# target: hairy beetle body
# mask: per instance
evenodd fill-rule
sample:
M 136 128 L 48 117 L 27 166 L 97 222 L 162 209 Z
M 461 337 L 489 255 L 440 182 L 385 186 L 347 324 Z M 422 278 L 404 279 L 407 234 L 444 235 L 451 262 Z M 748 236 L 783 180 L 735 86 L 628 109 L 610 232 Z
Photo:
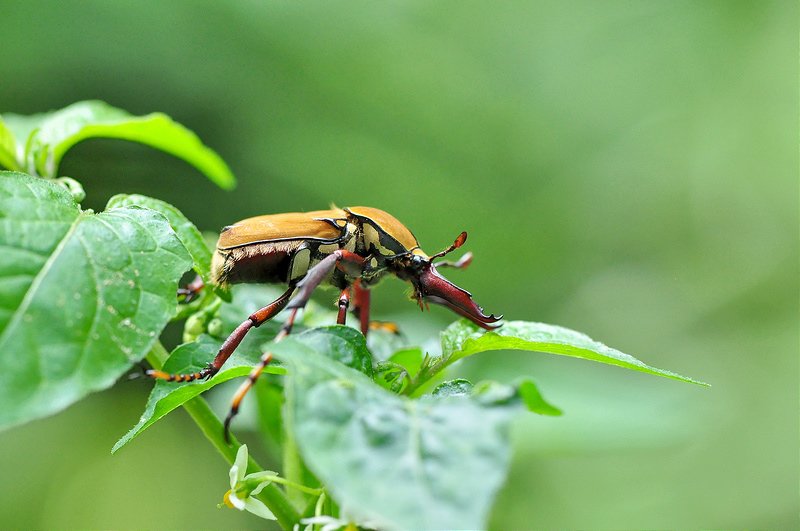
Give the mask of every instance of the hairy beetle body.
M 245 219 L 224 229 L 221 234 L 212 261 L 212 281 L 221 286 L 238 283 L 290 283 L 303 277 L 311 267 L 335 250 L 348 247 L 348 242 L 352 241 L 352 232 L 347 229 L 344 210 L 336 209 L 301 213 L 268 215 Z

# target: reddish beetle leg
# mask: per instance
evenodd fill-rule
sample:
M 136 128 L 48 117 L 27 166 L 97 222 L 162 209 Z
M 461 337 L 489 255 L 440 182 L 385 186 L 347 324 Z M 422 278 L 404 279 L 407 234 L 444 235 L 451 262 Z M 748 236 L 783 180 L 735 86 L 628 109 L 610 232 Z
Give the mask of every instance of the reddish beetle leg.
M 335 267 L 343 267 L 347 268 L 362 267 L 365 261 L 363 257 L 349 251 L 340 249 L 332 253 L 309 270 L 305 277 L 298 283 L 299 293 L 287 306 L 292 312 L 275 338 L 275 342 L 280 341 L 290 333 L 297 313 L 300 309 L 305 307 L 311 295 L 321 282 L 329 276 Z M 272 352 L 265 352 L 262 356 L 259 364 L 255 366 L 235 394 L 229 412 L 224 421 L 224 430 L 226 442 L 229 442 L 230 423 L 238 412 L 241 402 L 257 380 L 272 358 Z M 345 300 L 349 305 L 349 293 Z
M 277 299 L 268 305 L 258 310 L 252 314 L 233 331 L 223 343 L 213 361 L 200 371 L 188 374 L 171 374 L 157 370 L 149 370 L 145 372 L 146 375 L 156 379 L 163 379 L 169 381 L 188 382 L 200 379 L 207 379 L 217 373 L 245 337 L 250 328 L 259 326 L 279 313 L 288 303 L 296 287 L 292 286 Z
M 366 338 L 370 330 L 379 330 L 397 335 L 400 335 L 400 330 L 396 323 L 385 321 L 370 321 L 370 290 L 366 289 L 361 286 L 360 280 L 356 280 L 353 285 L 355 303 L 353 306 L 353 313 L 359 318 L 360 328 L 362 333 Z M 338 324 L 346 324 L 342 322 Z
M 370 323 L 369 319 L 370 315 L 370 297 L 371 293 L 369 290 L 362 287 L 360 280 L 356 280 L 353 286 L 355 294 L 355 307 L 354 312 L 359 317 L 361 333 L 366 337 L 370 327 Z
M 205 285 L 200 275 L 197 275 L 193 281 L 188 284 L 183 288 L 179 288 L 177 291 L 178 296 L 184 296 L 182 303 L 188 303 L 195 299 L 199 294 L 202 290 Z
M 346 325 L 346 316 L 348 308 L 350 304 L 350 289 L 351 288 L 347 287 L 342 290 L 339 298 L 338 305 L 337 324 L 342 325 Z

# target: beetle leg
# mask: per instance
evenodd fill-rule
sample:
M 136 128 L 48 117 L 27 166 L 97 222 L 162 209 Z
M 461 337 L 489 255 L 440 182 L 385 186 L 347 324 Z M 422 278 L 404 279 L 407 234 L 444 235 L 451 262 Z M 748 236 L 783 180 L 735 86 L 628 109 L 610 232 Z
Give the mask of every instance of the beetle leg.
M 333 252 L 311 268 L 305 276 L 298 284 L 299 292 L 297 296 L 288 304 L 287 308 L 293 309 L 298 308 L 303 308 L 307 303 L 314 290 L 330 275 L 334 268 L 338 267 L 352 276 L 357 276 L 365 262 L 364 258 L 352 252 L 342 249 Z
M 353 306 L 353 312 L 359 319 L 361 330 L 365 337 L 370 330 L 380 330 L 397 335 L 402 335 L 396 323 L 387 321 L 370 321 L 370 299 L 371 291 L 362 287 L 360 281 L 357 279 L 353 286 L 355 295 L 355 302 Z
M 230 443 L 230 425 L 233 419 L 238 413 L 242 401 L 246 395 L 251 389 L 266 367 L 271 361 L 273 356 L 271 352 L 267 351 L 261 357 L 258 365 L 253 368 L 246 379 L 237 390 L 232 400 L 230 409 L 224 421 L 224 435 L 226 442 Z M 293 327 L 296 316 L 300 308 L 293 308 L 274 340 L 274 342 L 278 342 L 288 336 Z
M 197 275 L 193 281 L 188 284 L 183 288 L 179 288 L 176 293 L 179 297 L 183 296 L 184 297 L 182 301 L 184 303 L 188 303 L 195 299 L 203 288 L 204 287 L 204 283 L 200 275 Z
M 302 280 L 298 283 L 299 293 L 286 307 L 292 310 L 288 318 L 274 340 L 276 342 L 286 337 L 291 331 L 298 311 L 306 305 L 312 293 L 324 279 L 328 277 L 335 267 L 342 266 L 349 268 L 363 267 L 364 261 L 363 257 L 349 251 L 340 249 L 332 253 L 310 269 Z M 224 422 L 224 432 L 225 438 L 229 443 L 229 434 L 231 421 L 237 415 L 241 402 L 257 380 L 265 368 L 272 361 L 272 352 L 265 352 L 262 356 L 260 362 L 250 373 L 247 379 L 239 388 L 235 394 L 228 414 Z M 284 295 L 288 298 L 294 288 L 290 288 Z
M 342 290 L 338 302 L 338 306 L 339 308 L 337 318 L 337 324 L 344 325 L 346 324 L 346 320 L 347 310 L 350 304 L 350 288 L 348 287 Z
M 389 321 L 369 321 L 369 330 L 379 330 L 390 333 L 396 335 L 402 335 L 398 326 L 396 323 Z
M 152 378 L 180 382 L 188 382 L 200 379 L 207 379 L 217 373 L 245 337 L 250 328 L 259 326 L 273 317 L 286 306 L 295 288 L 291 286 L 281 296 L 270 304 L 258 310 L 252 314 L 233 331 L 223 343 L 213 361 L 204 368 L 197 372 L 188 374 L 171 374 L 158 370 L 148 370 L 145 374 Z M 285 324 L 279 335 L 286 326 Z
M 370 328 L 370 323 L 369 319 L 370 313 L 370 298 L 371 292 L 361 286 L 361 282 L 358 279 L 354 284 L 355 300 L 356 312 L 359 317 L 361 332 L 366 337 Z

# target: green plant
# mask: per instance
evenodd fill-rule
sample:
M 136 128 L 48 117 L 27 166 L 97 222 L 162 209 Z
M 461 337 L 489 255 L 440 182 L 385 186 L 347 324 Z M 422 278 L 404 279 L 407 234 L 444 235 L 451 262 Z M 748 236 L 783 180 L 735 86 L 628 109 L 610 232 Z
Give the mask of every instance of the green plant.
M 455 322 L 441 333 L 441 352 L 429 352 L 376 334 L 368 347 L 360 332 L 345 326 L 315 326 L 334 321 L 334 313 L 312 304 L 307 308 L 292 337 L 272 344 L 281 316 L 251 333 L 217 375 L 209 380 L 184 384 L 156 381 L 140 421 L 113 447 L 114 453 L 175 408 L 184 407 L 210 441 L 233 466 L 226 504 L 277 520 L 282 527 L 355 524 L 383 528 L 476 528 L 484 526 L 495 493 L 504 480 L 510 457 L 508 430 L 511 417 L 525 410 L 544 415 L 561 415 L 561 411 L 546 401 L 530 378 L 508 383 L 446 380 L 446 369 L 461 358 L 493 350 L 518 349 L 587 359 L 688 382 L 701 382 L 652 367 L 574 331 L 540 323 L 510 321 L 497 331 L 485 332 L 466 321 Z M 134 364 L 145 358 L 153 367 L 175 373 L 199 370 L 212 358 L 227 335 L 251 310 L 276 297 L 271 287 L 238 285 L 227 302 L 209 290 L 193 303 L 177 306 L 177 281 L 191 268 L 208 281 L 210 252 L 197 228 L 169 203 L 136 194 L 111 197 L 103 213 L 80 209 L 84 193 L 78 180 L 57 176 L 60 159 L 73 144 L 92 137 L 112 137 L 144 143 L 186 160 L 223 188 L 233 187 L 234 179 L 224 162 L 189 131 L 160 113 L 138 118 L 100 102 L 80 102 L 57 112 L 27 117 L 6 114 L 0 121 L 0 165 L 13 171 L 0 172 L 0 380 L 0 430 L 56 413 L 92 392 L 109 387 Z M 236 441 L 226 445 L 220 423 L 200 394 L 211 387 L 248 373 L 267 346 L 278 358 L 256 388 L 261 434 L 284 459 L 281 474 L 263 470 Z M 158 339 L 169 320 L 185 320 L 184 343 L 168 354 Z

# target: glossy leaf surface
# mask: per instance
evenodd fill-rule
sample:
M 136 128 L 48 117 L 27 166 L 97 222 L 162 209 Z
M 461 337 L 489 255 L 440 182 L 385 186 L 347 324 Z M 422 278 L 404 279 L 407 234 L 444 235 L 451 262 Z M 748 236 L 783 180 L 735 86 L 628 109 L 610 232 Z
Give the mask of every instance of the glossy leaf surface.
M 160 200 L 137 194 L 120 194 L 111 198 L 107 205 L 107 209 L 126 206 L 140 206 L 159 212 L 165 216 L 181 241 L 192 257 L 195 271 L 202 277 L 205 282 L 209 282 L 210 274 L 211 252 L 207 246 L 200 231 L 177 208 L 170 204 Z
M 442 368 L 462 358 L 486 351 L 503 350 L 526 350 L 560 355 L 590 360 L 686 382 L 704 385 L 709 385 L 664 369 L 652 367 L 629 355 L 612 348 L 592 339 L 586 335 L 563 327 L 541 323 L 518 321 L 509 321 L 496 331 L 485 332 L 464 320 L 451 324 L 442 334 L 442 357 L 435 361 Z
M 276 355 L 288 364 L 287 385 L 287 419 L 307 465 L 323 482 L 346 514 L 361 523 L 383 529 L 484 528 L 494 495 L 504 479 L 509 459 L 508 426 L 511 416 L 522 407 L 514 399 L 502 404 L 487 404 L 465 396 L 426 397 L 414 400 L 392 394 L 376 384 L 364 375 L 333 360 L 308 345 L 290 338 L 274 346 Z M 349 347 L 356 352 L 365 348 L 364 342 L 353 337 Z M 342 336 L 343 328 L 332 328 L 325 333 Z
M 81 210 L 65 188 L 51 181 L 14 172 L 0 172 L 0 367 L 0 428 L 24 422 L 59 411 L 87 394 L 107 387 L 148 351 L 175 310 L 175 292 L 178 278 L 190 267 L 189 256 L 164 217 L 155 211 L 139 208 L 113 208 L 99 214 Z
M 111 138 L 141 143 L 165 152 L 184 160 L 199 170 L 220 187 L 230 190 L 235 184 L 235 178 L 228 167 L 218 154 L 203 144 L 193 132 L 161 113 L 154 113 L 143 116 L 134 116 L 123 110 L 111 106 L 101 101 L 82 101 L 53 112 L 27 116 L 8 113 L 3 115 L 3 119 L 13 134 L 16 146 L 16 162 L 18 167 L 43 176 L 56 177 L 61 159 L 68 150 L 81 141 L 94 138 Z

